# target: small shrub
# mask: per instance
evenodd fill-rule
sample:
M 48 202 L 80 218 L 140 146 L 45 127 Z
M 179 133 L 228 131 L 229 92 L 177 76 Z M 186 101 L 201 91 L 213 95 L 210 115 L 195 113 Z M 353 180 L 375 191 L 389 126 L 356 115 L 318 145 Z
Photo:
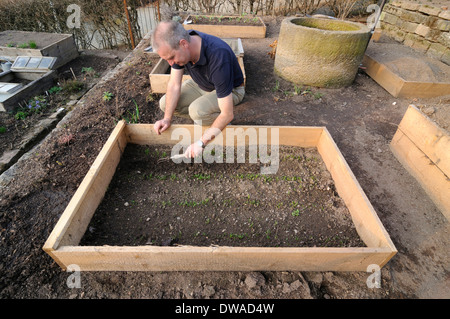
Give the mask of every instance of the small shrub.
M 0 128 L 0 134 L 2 134 L 6 132 L 6 127 L 2 126 Z
M 55 86 L 51 88 L 48 91 L 49 94 L 55 94 L 61 91 L 62 89 L 62 88 L 58 86 Z
M 81 71 L 82 73 L 86 75 L 86 77 L 98 77 L 99 75 L 95 72 L 94 68 L 90 67 L 83 67 Z
M 15 114 L 15 118 L 18 120 L 24 120 L 28 115 L 28 113 L 23 111 L 19 111 Z
M 68 80 L 64 82 L 62 86 L 62 90 L 68 93 L 76 93 L 82 90 L 84 86 L 85 85 L 81 82 L 77 80 Z
M 38 48 L 37 47 L 37 46 L 36 42 L 35 42 L 31 40 L 31 41 L 28 42 L 28 44 L 29 48 L 34 49 Z

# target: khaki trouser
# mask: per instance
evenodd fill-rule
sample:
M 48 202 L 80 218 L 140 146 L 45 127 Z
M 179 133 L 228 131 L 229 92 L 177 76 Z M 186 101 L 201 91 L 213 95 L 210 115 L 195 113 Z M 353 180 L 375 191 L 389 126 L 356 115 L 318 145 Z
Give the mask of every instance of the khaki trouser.
M 203 125 L 211 125 L 220 113 L 216 91 L 208 92 L 201 89 L 191 78 L 182 83 L 181 92 L 180 96 L 174 115 L 192 119 L 196 124 Z M 233 89 L 232 94 L 234 107 L 244 99 L 245 91 L 244 85 Z M 166 94 L 160 100 L 160 107 L 163 112 L 165 111 L 165 102 Z

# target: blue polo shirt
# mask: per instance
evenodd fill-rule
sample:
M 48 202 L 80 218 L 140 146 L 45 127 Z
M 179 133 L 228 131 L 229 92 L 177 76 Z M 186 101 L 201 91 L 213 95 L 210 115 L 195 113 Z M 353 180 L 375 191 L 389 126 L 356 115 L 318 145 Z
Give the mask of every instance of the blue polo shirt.
M 172 68 L 177 69 L 181 69 L 185 68 L 190 76 L 199 86 L 202 90 L 210 92 L 215 90 L 219 99 L 227 96 L 231 93 L 233 88 L 241 85 L 244 80 L 242 71 L 236 56 L 230 46 L 225 42 L 217 37 L 193 30 L 190 30 L 189 35 L 199 35 L 202 39 L 200 57 L 198 62 L 194 64 L 189 62 L 183 67 L 173 63 Z

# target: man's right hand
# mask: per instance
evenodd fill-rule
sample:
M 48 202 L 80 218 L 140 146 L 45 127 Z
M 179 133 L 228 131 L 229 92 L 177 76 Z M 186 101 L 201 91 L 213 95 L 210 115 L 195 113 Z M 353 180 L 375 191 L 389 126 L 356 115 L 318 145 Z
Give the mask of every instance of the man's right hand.
M 163 119 L 156 122 L 155 121 L 154 128 L 155 132 L 159 135 L 163 132 L 170 127 L 171 123 L 171 120 L 167 119 Z

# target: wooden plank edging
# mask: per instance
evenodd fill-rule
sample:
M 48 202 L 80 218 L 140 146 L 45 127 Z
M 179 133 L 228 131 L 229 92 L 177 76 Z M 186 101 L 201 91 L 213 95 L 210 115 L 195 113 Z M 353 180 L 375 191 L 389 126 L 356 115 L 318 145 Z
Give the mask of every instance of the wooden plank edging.
M 357 184 L 348 189 L 352 192 L 356 190 L 356 194 L 349 197 L 345 188 L 338 191 L 346 197 L 344 201 L 349 204 L 350 213 L 363 216 L 353 219 L 360 223 L 357 228 L 368 247 L 327 248 L 323 247 L 238 247 L 216 246 L 207 247 L 185 246 L 166 247 L 144 246 L 77 246 L 104 194 L 127 143 L 148 144 L 166 144 L 173 145 L 179 141 L 170 139 L 172 134 L 178 128 L 186 130 L 194 136 L 196 129 L 194 125 L 174 125 L 162 135 L 156 135 L 153 130 L 153 124 L 125 124 L 122 120 L 114 130 L 47 240 L 43 248 L 63 269 L 67 269 L 70 264 L 76 264 L 84 271 L 198 271 L 275 270 L 346 271 L 366 271 L 369 265 L 375 264 L 382 268 L 397 252 L 384 228 L 351 172 L 345 172 L 349 168 L 327 130 L 323 127 L 230 126 L 231 132 L 225 132 L 223 137 L 226 141 L 226 134 L 246 134 L 247 129 L 254 128 L 266 131 L 270 128 L 279 133 L 279 145 L 290 145 L 304 147 L 317 147 L 327 166 L 331 171 L 333 179 L 337 178 L 339 184 Z M 272 141 L 270 134 L 267 134 L 267 141 Z M 243 139 L 244 143 L 248 144 L 250 140 Z
M 445 217 L 450 221 L 450 179 L 448 174 L 450 165 L 450 138 L 448 133 L 434 123 L 424 115 L 414 106 L 410 105 L 401 121 L 397 130 L 390 144 L 391 150 L 396 158 L 403 166 L 418 182 Z

